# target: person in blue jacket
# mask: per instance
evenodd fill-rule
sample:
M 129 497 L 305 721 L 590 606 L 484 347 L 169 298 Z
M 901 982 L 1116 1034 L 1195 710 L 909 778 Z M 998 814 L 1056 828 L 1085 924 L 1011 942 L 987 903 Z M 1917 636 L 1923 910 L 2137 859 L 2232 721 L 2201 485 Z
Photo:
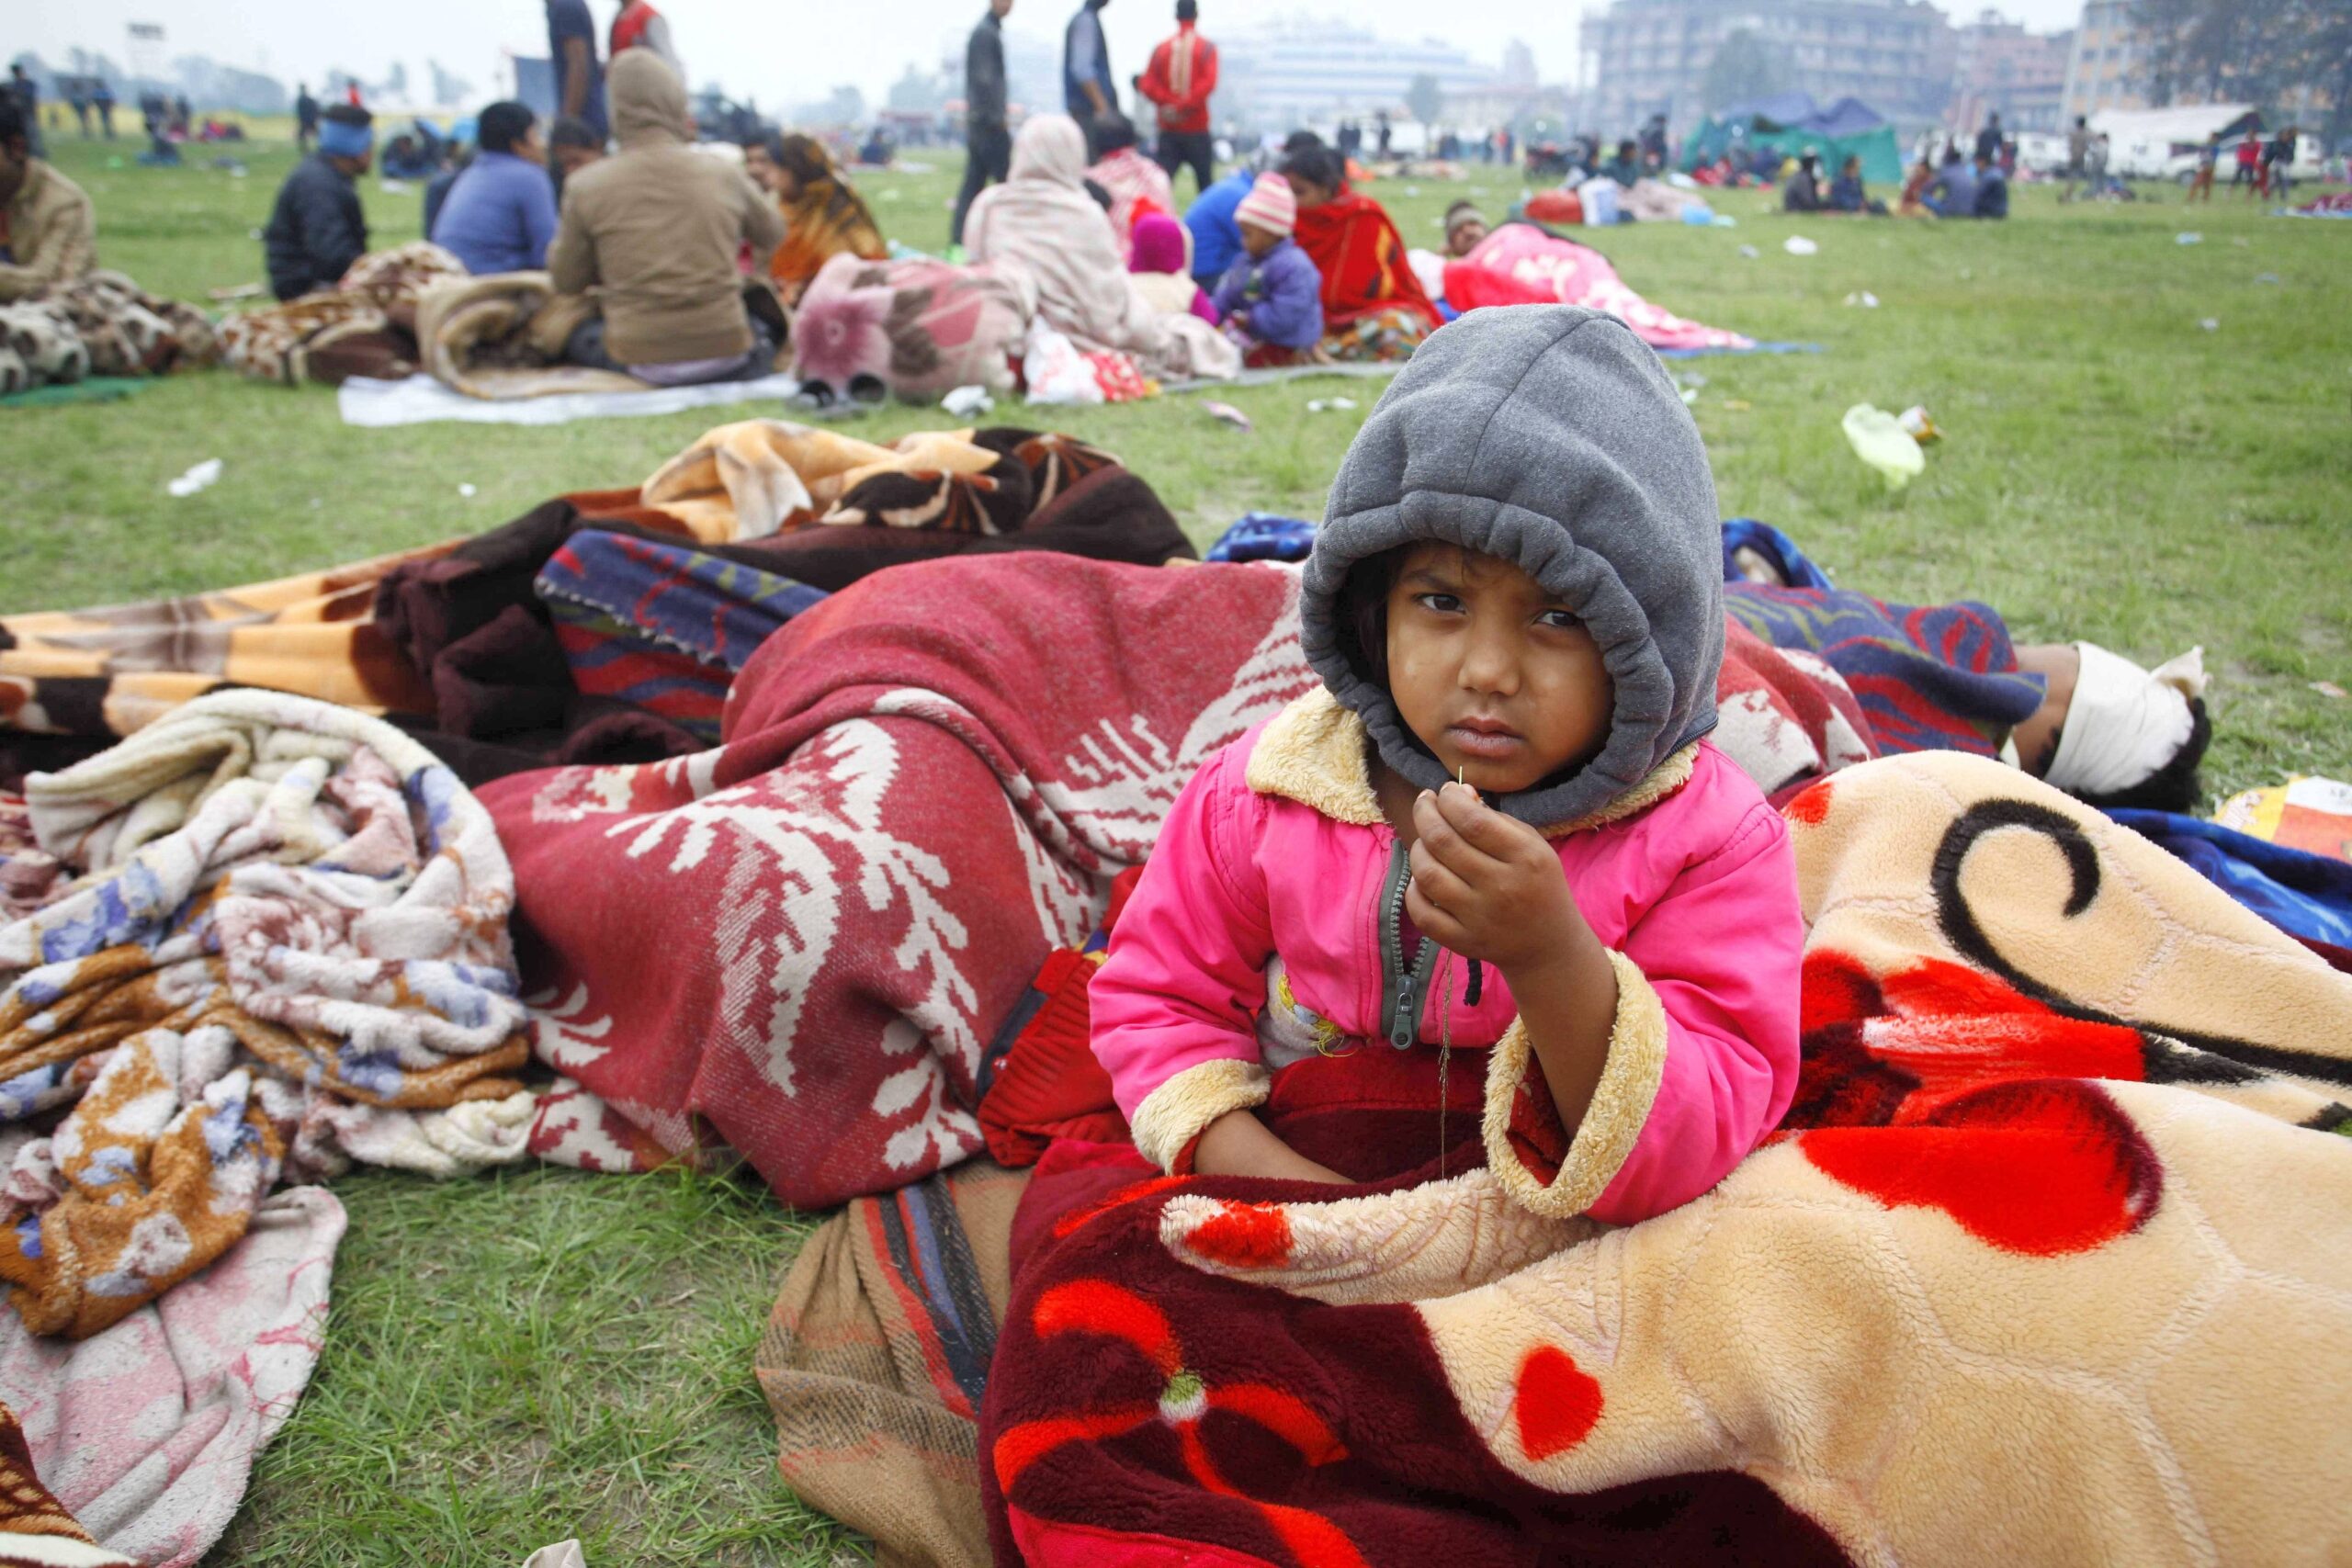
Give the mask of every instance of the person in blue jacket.
M 1213 292 L 1242 249 L 1235 211 L 1255 184 L 1255 176 L 1245 168 L 1232 173 L 1199 194 L 1182 218 L 1193 242 L 1193 276 L 1201 288 Z
M 478 120 L 479 154 L 450 188 L 435 217 L 430 239 L 450 252 L 475 276 L 541 269 L 559 221 L 555 190 L 534 114 L 520 102 L 503 101 L 484 107 Z

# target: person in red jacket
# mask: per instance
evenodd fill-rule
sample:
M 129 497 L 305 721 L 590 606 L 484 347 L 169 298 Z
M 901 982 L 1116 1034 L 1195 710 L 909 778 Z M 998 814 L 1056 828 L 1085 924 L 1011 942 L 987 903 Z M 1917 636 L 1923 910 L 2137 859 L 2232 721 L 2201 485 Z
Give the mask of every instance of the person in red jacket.
M 1179 167 L 1189 164 L 1195 175 L 1197 190 L 1204 191 L 1214 182 L 1215 155 L 1207 105 L 1217 81 L 1218 60 L 1216 46 L 1196 33 L 1197 0 L 1176 0 L 1177 33 L 1156 47 L 1146 73 L 1135 80 L 1138 91 L 1159 107 L 1156 160 L 1171 179 Z

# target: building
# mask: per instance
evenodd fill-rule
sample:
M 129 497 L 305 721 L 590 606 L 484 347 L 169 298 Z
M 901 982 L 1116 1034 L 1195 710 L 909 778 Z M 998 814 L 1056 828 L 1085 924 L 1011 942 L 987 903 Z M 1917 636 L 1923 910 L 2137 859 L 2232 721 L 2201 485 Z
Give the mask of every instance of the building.
M 1294 18 L 1219 31 L 1214 35 L 1220 50 L 1220 86 L 1214 107 L 1219 123 L 1277 131 L 1301 126 L 1327 126 L 1341 117 L 1367 118 L 1385 108 L 1400 122 L 1410 118 L 1407 107 L 1411 83 L 1420 75 L 1431 76 L 1448 102 L 1485 93 L 1500 83 L 1495 67 L 1476 63 L 1460 49 L 1440 40 L 1396 42 L 1345 23 Z M 1532 52 L 1521 67 L 1532 75 Z
M 1595 128 L 1610 135 L 1627 133 L 1653 113 L 1664 113 L 1677 132 L 1686 132 L 1716 106 L 1706 103 L 1708 73 L 1724 41 L 1744 31 L 1763 46 L 1775 70 L 1771 91 L 1804 91 L 1826 103 L 1850 95 L 1897 122 L 1924 124 L 1941 117 L 1949 94 L 1951 73 L 1937 67 L 1950 28 L 1943 13 L 1923 0 L 1615 0 L 1606 12 L 1586 18 L 1581 35 Z
M 2151 107 L 2150 39 L 2146 29 L 2135 19 L 2136 0 L 2086 0 L 2080 23 L 2075 29 L 2061 104 L 2062 123 L 2071 125 L 2075 118 L 2110 109 L 2134 110 Z
M 2062 117 L 2074 39 L 2072 30 L 2055 35 L 2035 34 L 1987 8 L 1974 21 L 1955 28 L 1951 101 L 1943 115 L 1946 126 L 1964 130 L 1981 125 L 1989 114 L 1998 112 L 2007 130 L 2056 132 L 2067 122 Z

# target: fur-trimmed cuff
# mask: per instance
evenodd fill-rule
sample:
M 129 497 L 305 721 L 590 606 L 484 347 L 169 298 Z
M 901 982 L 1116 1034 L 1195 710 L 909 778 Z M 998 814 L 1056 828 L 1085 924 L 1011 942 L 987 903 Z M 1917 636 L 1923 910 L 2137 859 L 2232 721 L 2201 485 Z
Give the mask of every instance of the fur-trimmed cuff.
M 1530 1212 L 1561 1219 L 1584 1213 L 1618 1175 L 1645 1126 L 1662 1078 L 1668 1043 L 1667 1019 L 1661 1001 L 1638 965 L 1619 951 L 1608 951 L 1618 983 L 1618 1001 L 1602 1074 L 1585 1115 L 1556 1173 L 1547 1183 L 1529 1164 L 1510 1137 L 1514 1102 L 1521 1092 L 1548 1093 L 1532 1061 L 1532 1048 L 1523 1020 L 1516 1020 L 1491 1051 L 1482 1131 L 1489 1164 L 1507 1193 Z
M 1270 1074 L 1260 1062 L 1235 1058 L 1219 1058 L 1196 1064 L 1163 1082 L 1143 1100 L 1130 1123 L 1137 1151 L 1160 1168 L 1172 1171 L 1186 1148 L 1213 1122 L 1228 1112 L 1264 1104 L 1270 1095 Z

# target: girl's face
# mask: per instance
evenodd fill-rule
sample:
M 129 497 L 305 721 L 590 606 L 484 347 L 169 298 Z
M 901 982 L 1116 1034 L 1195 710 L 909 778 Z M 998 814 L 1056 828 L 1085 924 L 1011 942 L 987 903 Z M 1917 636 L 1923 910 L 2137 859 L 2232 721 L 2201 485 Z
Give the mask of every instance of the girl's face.
M 1607 738 L 1613 710 L 1613 687 L 1596 641 L 1567 608 L 1512 562 L 1449 545 L 1423 544 L 1409 548 L 1385 602 L 1388 688 L 1404 721 L 1446 768 L 1483 793 L 1506 794 L 1521 791 L 1597 753 Z

